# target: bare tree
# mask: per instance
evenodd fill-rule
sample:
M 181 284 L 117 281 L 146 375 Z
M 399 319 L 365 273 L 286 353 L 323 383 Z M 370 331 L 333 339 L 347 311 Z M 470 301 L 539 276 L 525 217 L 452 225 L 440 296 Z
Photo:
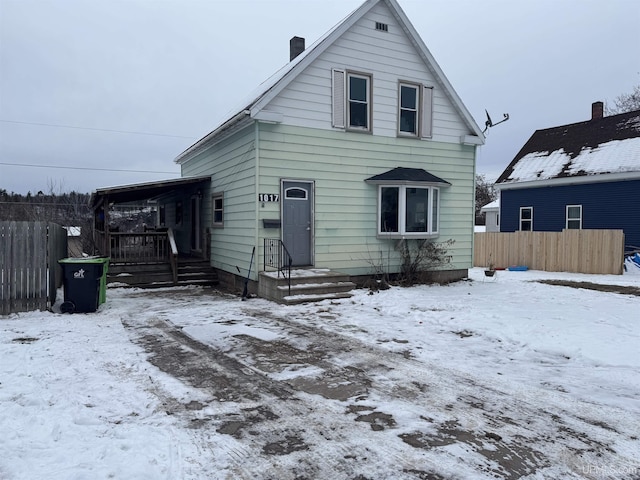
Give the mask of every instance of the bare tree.
M 485 225 L 485 216 L 480 213 L 480 209 L 487 204 L 493 201 L 497 198 L 497 194 L 492 182 L 487 181 L 484 175 L 476 175 L 475 205 L 475 225 Z
M 607 115 L 612 115 L 640 110 L 640 85 L 635 85 L 631 93 L 624 93 L 615 98 L 612 105 L 607 105 L 606 110 Z

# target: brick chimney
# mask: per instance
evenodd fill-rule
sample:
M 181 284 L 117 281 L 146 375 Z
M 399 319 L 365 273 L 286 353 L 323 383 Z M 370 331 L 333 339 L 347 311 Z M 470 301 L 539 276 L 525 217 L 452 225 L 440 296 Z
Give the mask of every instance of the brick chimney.
M 305 50 L 305 39 L 301 37 L 294 36 L 290 41 L 290 61 L 293 60 Z
M 602 101 L 592 102 L 592 120 L 602 119 L 604 115 L 603 116 L 604 109 L 604 105 Z

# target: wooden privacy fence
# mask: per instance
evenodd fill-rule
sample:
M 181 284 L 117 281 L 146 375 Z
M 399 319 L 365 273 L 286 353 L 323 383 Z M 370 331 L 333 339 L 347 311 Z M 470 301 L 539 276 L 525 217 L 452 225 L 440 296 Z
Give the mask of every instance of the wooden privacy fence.
M 497 268 L 504 268 L 515 265 L 523 265 L 534 270 L 597 274 L 622 274 L 624 259 L 624 234 L 622 230 L 577 230 L 572 229 L 559 232 L 544 232 L 478 233 L 474 234 L 474 265 L 484 267 L 492 263 Z
M 47 310 L 55 301 L 57 288 L 62 284 L 62 270 L 57 261 L 67 256 L 67 231 L 59 225 L 46 222 L 0 222 L 0 315 L 35 310 Z

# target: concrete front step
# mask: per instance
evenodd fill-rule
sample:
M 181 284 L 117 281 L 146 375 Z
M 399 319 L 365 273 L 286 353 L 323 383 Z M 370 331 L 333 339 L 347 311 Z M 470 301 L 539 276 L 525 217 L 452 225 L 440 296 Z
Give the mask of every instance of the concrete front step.
M 328 299 L 348 298 L 352 296 L 350 292 L 356 285 L 350 279 L 349 275 L 325 269 L 315 269 L 311 268 L 293 270 L 291 276 L 291 286 L 289 291 L 289 279 L 278 276 L 276 272 L 260 272 L 259 277 L 259 296 L 284 304 L 295 304 L 320 301 Z
M 304 294 L 298 295 L 287 296 L 283 297 L 282 303 L 289 305 L 293 305 L 307 303 L 318 302 L 326 300 L 351 298 L 352 294 L 349 292 L 345 292 L 341 293 L 330 293 L 319 295 Z

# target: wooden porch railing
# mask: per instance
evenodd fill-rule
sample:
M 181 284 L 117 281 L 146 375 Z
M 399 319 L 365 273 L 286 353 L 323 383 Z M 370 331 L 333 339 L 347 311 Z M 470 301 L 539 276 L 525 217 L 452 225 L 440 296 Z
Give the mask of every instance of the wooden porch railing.
M 101 254 L 110 257 L 112 263 L 159 263 L 171 261 L 170 254 L 175 246 L 175 241 L 170 246 L 169 231 L 152 231 L 140 233 L 102 232 L 96 231 L 96 239 L 98 246 L 101 250 Z

